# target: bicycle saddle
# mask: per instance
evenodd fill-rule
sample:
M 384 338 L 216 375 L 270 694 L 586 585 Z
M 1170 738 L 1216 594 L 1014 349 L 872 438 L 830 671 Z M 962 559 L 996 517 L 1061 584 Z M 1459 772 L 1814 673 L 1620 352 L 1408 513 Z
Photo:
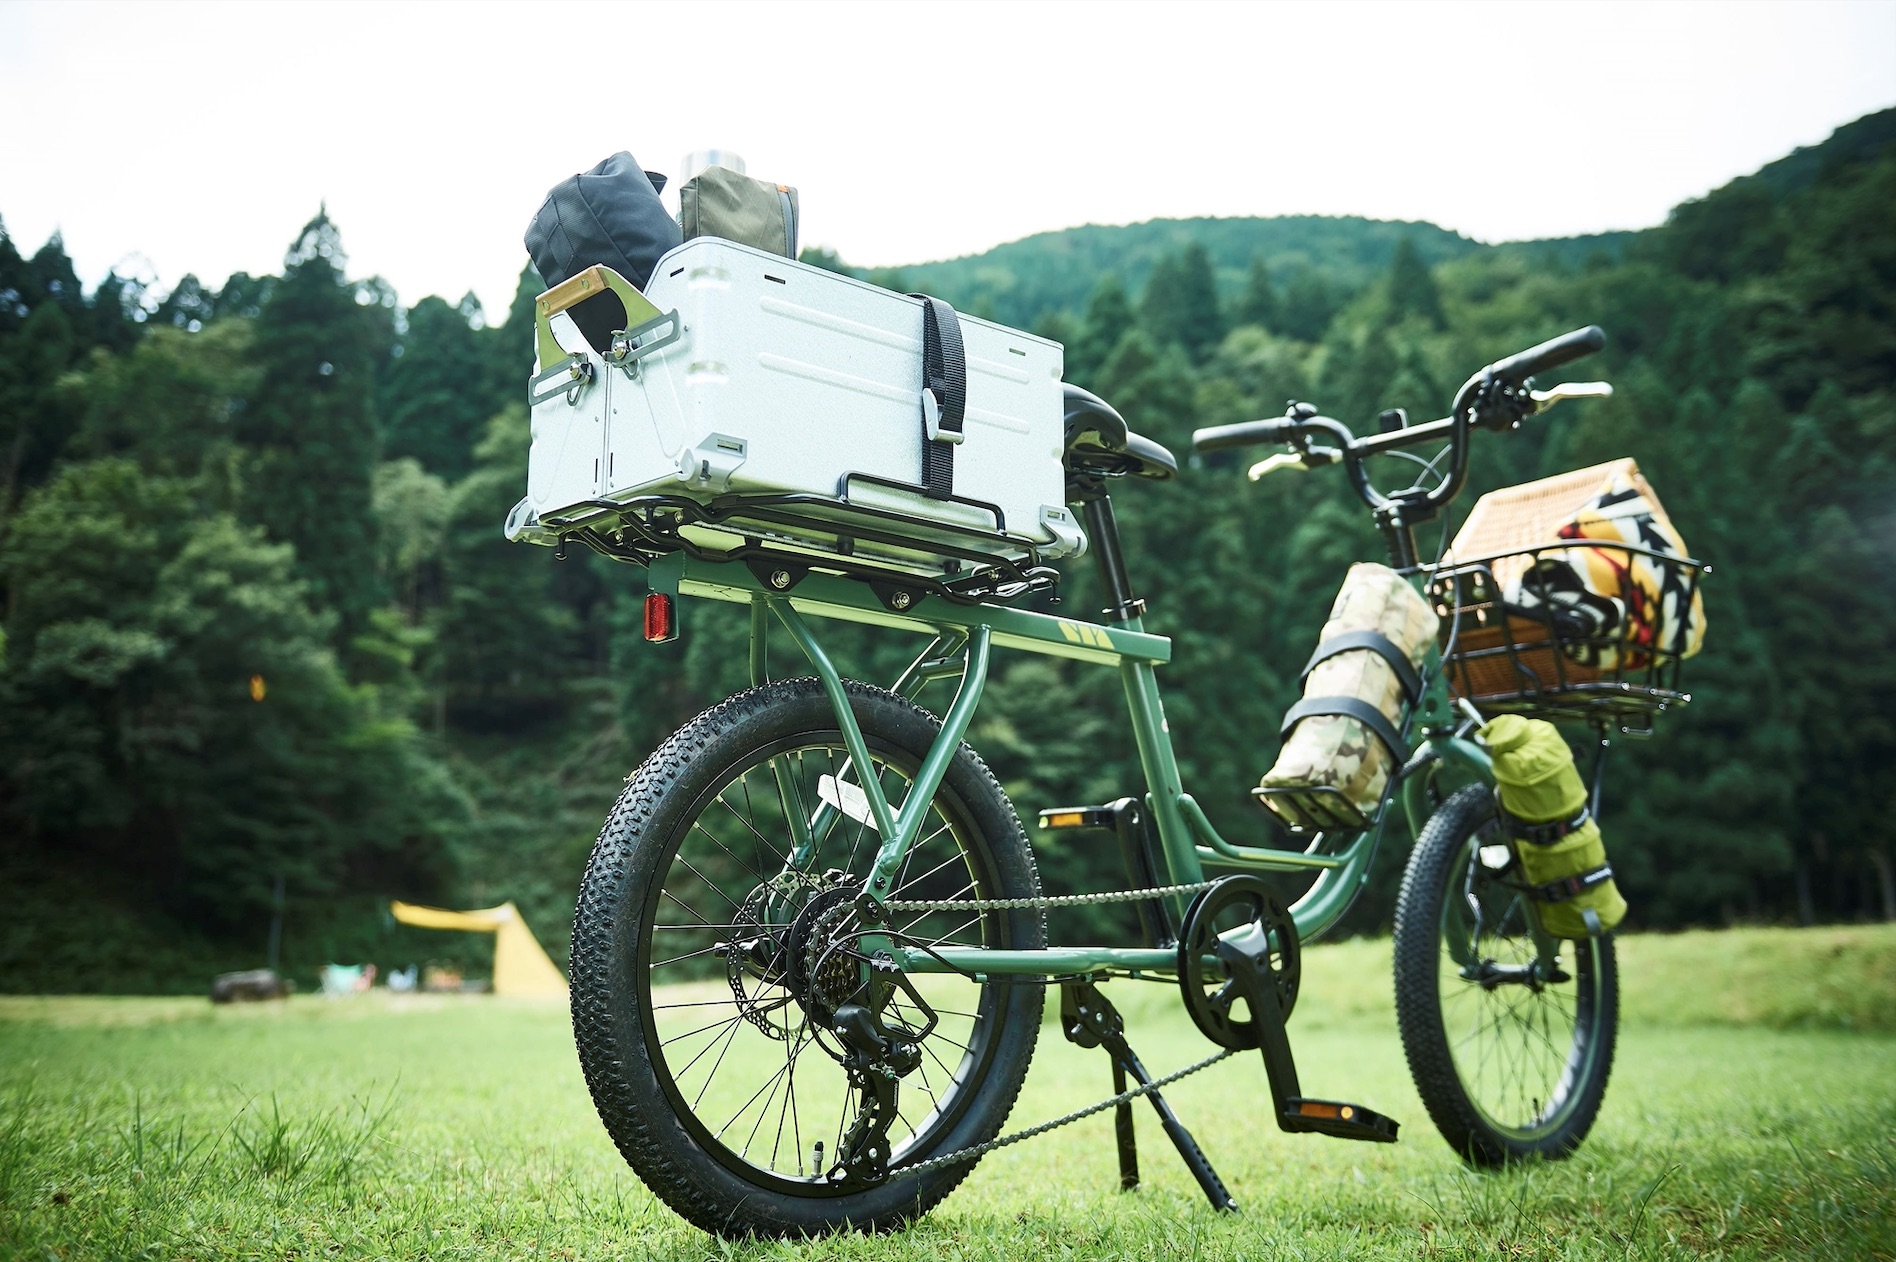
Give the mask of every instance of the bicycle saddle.
M 1154 480 L 1167 480 L 1177 475 L 1178 459 L 1164 446 L 1130 430 L 1125 421 L 1112 406 L 1090 392 L 1070 384 L 1063 384 L 1066 456 L 1069 472 L 1105 476 L 1134 476 Z

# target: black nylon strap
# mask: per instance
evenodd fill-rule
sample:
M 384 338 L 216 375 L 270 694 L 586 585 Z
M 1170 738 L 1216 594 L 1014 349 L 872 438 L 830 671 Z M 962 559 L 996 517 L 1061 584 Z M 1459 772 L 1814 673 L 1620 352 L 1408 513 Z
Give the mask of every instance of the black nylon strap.
M 949 304 L 932 296 L 916 294 L 923 304 L 923 387 L 939 409 L 938 434 L 960 435 L 963 430 L 967 392 L 967 375 L 963 343 L 957 315 Z M 923 398 L 924 433 L 922 482 L 930 498 L 945 499 L 953 494 L 954 448 L 959 440 L 930 435 L 928 424 L 929 399 Z
M 1577 814 L 1567 819 L 1536 823 L 1527 822 L 1504 812 L 1506 827 L 1513 838 L 1544 846 L 1552 844 L 1584 827 L 1591 819 L 1590 808 L 1583 806 Z
M 1610 864 L 1604 864 L 1590 870 L 1540 885 L 1529 887 L 1530 896 L 1540 902 L 1553 903 L 1568 901 L 1613 878 L 1613 872 Z
M 1380 633 L 1372 630 L 1360 630 L 1339 634 L 1320 643 L 1303 669 L 1301 678 L 1306 679 L 1319 663 L 1346 652 L 1365 650 L 1375 652 L 1386 660 L 1394 672 L 1409 702 L 1414 705 L 1420 698 L 1422 687 L 1420 676 L 1404 652 L 1392 641 Z
M 1356 697 L 1307 697 L 1294 704 L 1286 713 L 1279 736 L 1286 741 L 1295 726 L 1305 718 L 1330 715 L 1356 719 L 1385 744 L 1398 763 L 1405 760 L 1408 752 L 1398 731 L 1380 710 Z

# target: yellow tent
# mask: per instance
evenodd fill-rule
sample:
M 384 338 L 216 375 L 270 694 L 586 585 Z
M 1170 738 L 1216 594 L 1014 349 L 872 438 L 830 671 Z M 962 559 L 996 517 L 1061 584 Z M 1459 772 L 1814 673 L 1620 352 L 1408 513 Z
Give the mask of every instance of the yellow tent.
M 567 997 L 567 982 L 529 929 L 512 901 L 493 908 L 459 912 L 391 901 L 391 910 L 397 922 L 426 928 L 495 933 L 496 939 L 494 962 L 493 991 L 498 996 Z

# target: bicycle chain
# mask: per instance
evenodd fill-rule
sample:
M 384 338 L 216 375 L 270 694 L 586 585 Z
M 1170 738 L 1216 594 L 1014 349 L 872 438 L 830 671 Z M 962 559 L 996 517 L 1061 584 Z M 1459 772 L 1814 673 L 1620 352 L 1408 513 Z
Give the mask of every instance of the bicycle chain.
M 890 1172 L 891 1178 L 925 1174 L 960 1161 L 977 1159 L 993 1151 L 1032 1138 L 1157 1091 L 1186 1077 L 1199 1072 L 1235 1054 L 1235 1049 L 1224 1050 L 1168 1075 L 1050 1121 L 958 1151 L 911 1165 L 906 1165 Z
M 892 1177 L 922 1175 L 958 1162 L 976 1160 L 996 1150 L 1030 1139 L 1150 1094 L 1235 1055 L 1234 1049 L 1225 1049 L 1178 1071 L 1033 1127 L 890 1172 Z M 1017 910 L 1141 901 L 1161 897 L 1196 894 L 1210 888 L 1215 882 L 1207 881 L 1150 889 L 1008 899 L 944 900 L 889 900 L 879 904 L 887 911 Z
M 1052 907 L 1141 901 L 1156 898 L 1199 893 L 1210 888 L 1215 881 L 1199 882 L 1144 890 L 1102 892 L 1029 898 L 957 900 L 887 900 L 879 905 L 890 911 L 931 911 L 1047 909 Z

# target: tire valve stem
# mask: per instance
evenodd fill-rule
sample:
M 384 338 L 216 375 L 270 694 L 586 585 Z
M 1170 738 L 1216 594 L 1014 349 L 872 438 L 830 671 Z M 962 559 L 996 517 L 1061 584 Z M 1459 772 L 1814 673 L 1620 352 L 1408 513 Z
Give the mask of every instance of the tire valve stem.
M 815 1140 L 813 1146 L 811 1159 L 812 1171 L 812 1176 L 820 1178 L 825 1174 L 823 1159 L 824 1146 L 822 1140 Z

